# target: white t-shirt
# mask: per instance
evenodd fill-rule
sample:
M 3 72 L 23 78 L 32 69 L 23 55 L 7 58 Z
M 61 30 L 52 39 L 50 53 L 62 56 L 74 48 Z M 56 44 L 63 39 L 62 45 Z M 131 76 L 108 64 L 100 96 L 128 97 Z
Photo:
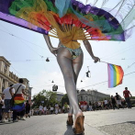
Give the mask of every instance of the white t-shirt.
M 55 109 L 52 107 L 50 107 L 50 110 L 53 111 Z
M 44 111 L 48 110 L 47 109 L 46 105 L 44 108 Z
M 24 84 L 20 83 L 14 84 L 12 87 L 14 87 L 15 91 L 17 91 L 17 93 L 16 94 L 22 94 L 22 90 L 25 89 L 26 87 Z M 21 87 L 18 89 L 19 86 Z M 18 89 L 18 92 L 17 89 Z M 21 85 L 21 86 L 20 85 Z
M 98 102 L 98 106 L 101 106 L 101 102 Z
M 43 110 L 43 106 L 41 104 L 39 107 L 39 110 Z
M 103 101 L 105 102 L 103 103 L 108 104 L 108 101 L 106 100 Z
M 4 89 L 3 93 L 4 95 L 4 99 L 11 99 L 12 98 L 9 90 L 11 88 L 9 87 L 5 89 Z M 12 93 L 15 93 L 15 89 L 13 88 L 11 89 Z

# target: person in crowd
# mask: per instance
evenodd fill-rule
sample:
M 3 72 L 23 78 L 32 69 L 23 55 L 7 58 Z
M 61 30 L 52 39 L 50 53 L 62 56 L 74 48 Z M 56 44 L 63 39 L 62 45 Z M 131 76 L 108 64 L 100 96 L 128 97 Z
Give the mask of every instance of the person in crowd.
M 50 113 L 53 114 L 54 112 L 54 108 L 51 104 L 50 109 Z
M 44 114 L 47 115 L 47 107 L 45 105 L 43 109 L 44 109 Z
M 84 105 L 85 104 L 81 103 L 80 108 L 83 112 L 84 110 Z
M 85 100 L 83 108 L 85 112 L 86 110 L 87 112 L 87 102 Z
M 18 114 L 20 116 L 20 120 L 25 120 L 24 116 L 25 114 L 25 106 L 24 102 L 25 102 L 24 96 L 28 96 L 25 91 L 26 86 L 23 84 L 23 80 L 21 77 L 19 80 L 19 83 L 17 83 L 12 86 L 15 90 L 14 101 L 14 106 L 12 107 L 13 113 L 13 122 L 17 122 L 18 121 L 17 118 Z
M 131 96 L 132 98 L 132 95 L 128 89 L 128 87 L 125 87 L 125 90 L 123 91 L 123 95 L 127 104 L 128 108 L 131 108 L 132 107 L 130 99 Z
M 58 114 L 59 112 L 59 106 L 57 102 L 55 105 L 55 114 Z
M 109 107 L 108 103 L 109 103 L 107 99 L 105 99 L 104 102 L 104 107 L 105 109 L 109 109 Z
M 65 112 L 65 106 L 63 104 L 62 111 L 64 114 Z
M 92 104 L 90 101 L 89 106 L 89 111 L 93 111 Z
M 40 109 L 36 108 L 34 110 L 34 115 L 39 115 L 39 110 Z
M 11 120 L 12 108 L 11 103 L 11 99 L 15 92 L 15 90 L 12 86 L 14 85 L 12 83 L 9 87 L 3 90 L 4 98 L 4 102 L 5 106 L 4 115 L 7 115 L 7 118 L 10 123 Z
M 111 101 L 112 107 L 113 109 L 117 108 L 116 103 L 116 99 L 112 94 L 111 96 Z
M 1 99 L 1 106 L 2 104 L 1 111 L 1 115 L 2 117 L 1 122 L 4 123 L 6 122 L 5 117 L 6 119 L 5 111 L 4 113 L 5 108 L 4 99 L 4 94 L 2 94 Z
M 126 103 L 125 99 L 122 99 L 121 103 L 122 103 L 123 108 L 126 108 L 127 107 L 127 103 Z
M 115 96 L 115 97 L 117 105 L 118 110 L 119 108 L 123 108 L 122 104 L 121 103 L 121 97 L 117 92 Z
M 59 107 L 59 113 L 62 113 L 62 108 L 60 104 Z
M 66 113 L 68 112 L 68 105 L 66 101 L 63 106 L 63 112 Z
M 41 104 L 39 107 L 39 115 L 43 114 L 43 106 Z
M 101 103 L 102 105 L 101 101 L 98 101 L 98 109 L 101 110 L 102 110 L 102 108 Z
M 30 104 L 28 100 L 27 100 L 25 105 L 26 115 L 25 113 L 26 118 L 29 117 L 30 119 Z
M 34 109 L 31 109 L 30 112 L 31 116 L 35 115 L 34 114 Z
M 3 111 L 2 107 L 4 106 L 4 99 L 3 101 L 1 94 L 0 97 L 0 122 L 4 123 L 5 121 L 3 115 Z

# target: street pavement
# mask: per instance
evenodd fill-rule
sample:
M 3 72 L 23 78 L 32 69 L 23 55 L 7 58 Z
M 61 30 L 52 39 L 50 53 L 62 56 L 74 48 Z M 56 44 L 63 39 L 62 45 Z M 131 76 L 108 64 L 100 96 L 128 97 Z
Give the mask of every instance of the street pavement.
M 85 135 L 135 135 L 135 108 L 130 109 L 126 108 L 124 109 L 110 110 L 92 111 L 84 112 L 85 118 Z M 26 121 L 21 121 L 14 123 L 0 124 L 0 135 L 74 135 L 73 130 L 72 132 L 72 127 L 68 127 L 66 126 L 67 114 L 59 114 L 57 115 L 53 114 L 52 115 L 48 115 L 34 116 L 30 117 L 32 118 L 27 118 Z

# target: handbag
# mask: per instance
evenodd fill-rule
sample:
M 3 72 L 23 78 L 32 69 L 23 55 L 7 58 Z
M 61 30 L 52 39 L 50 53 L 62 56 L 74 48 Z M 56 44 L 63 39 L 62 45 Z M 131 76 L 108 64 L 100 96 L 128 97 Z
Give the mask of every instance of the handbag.
M 16 91 L 14 95 L 13 96 L 11 95 L 12 97 L 10 101 L 10 105 L 13 106 L 14 104 L 14 98 L 16 95 L 18 91 L 21 86 L 20 84 Z M 11 87 L 10 90 L 10 95 L 11 93 L 11 91 L 13 87 Z

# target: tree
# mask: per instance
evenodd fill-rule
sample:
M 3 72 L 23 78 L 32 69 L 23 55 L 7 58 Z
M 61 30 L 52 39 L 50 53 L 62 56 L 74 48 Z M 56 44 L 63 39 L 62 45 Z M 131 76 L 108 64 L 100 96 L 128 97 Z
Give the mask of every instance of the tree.
M 66 101 L 68 105 L 69 104 L 69 100 L 67 94 L 66 94 L 62 97 L 61 101 L 62 107 L 65 103 Z
M 33 104 L 32 108 L 35 108 L 36 106 L 36 108 L 40 106 L 42 104 L 44 107 L 46 105 L 47 106 L 51 104 L 52 105 L 53 105 L 57 102 L 56 97 L 56 93 L 51 91 L 43 90 L 37 94 L 33 96 L 33 100 L 34 104 Z
M 47 99 L 47 105 L 53 105 L 57 102 L 56 97 L 56 93 L 51 91 L 46 91 L 45 96 Z

